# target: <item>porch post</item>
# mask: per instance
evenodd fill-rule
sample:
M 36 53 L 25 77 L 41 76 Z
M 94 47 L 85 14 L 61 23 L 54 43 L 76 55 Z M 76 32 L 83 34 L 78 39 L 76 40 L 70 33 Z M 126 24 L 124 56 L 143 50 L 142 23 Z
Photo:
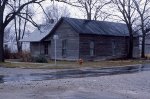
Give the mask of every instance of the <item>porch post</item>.
M 57 58 L 57 54 L 56 56 L 57 52 L 57 48 L 56 50 L 57 44 L 57 42 L 56 42 L 58 38 L 58 35 L 54 35 L 53 37 L 55 45 L 54 43 L 55 47 L 55 50 L 54 48 L 55 52 L 54 50 L 55 54 L 55 66 L 57 63 L 56 62 Z

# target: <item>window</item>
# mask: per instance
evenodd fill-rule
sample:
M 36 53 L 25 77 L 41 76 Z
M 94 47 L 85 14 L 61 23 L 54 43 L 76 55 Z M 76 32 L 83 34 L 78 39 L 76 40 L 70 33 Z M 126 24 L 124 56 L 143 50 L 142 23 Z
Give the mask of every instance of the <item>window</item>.
M 120 43 L 114 40 L 112 40 L 112 54 L 113 56 L 117 54 L 118 52 L 119 54 L 119 48 L 118 50 L 119 44 Z
M 47 55 L 48 55 L 48 43 L 44 43 L 44 54 Z
M 90 56 L 94 56 L 94 42 L 92 40 L 90 43 Z
M 66 57 L 67 53 L 67 40 L 62 40 L 62 56 L 65 57 Z

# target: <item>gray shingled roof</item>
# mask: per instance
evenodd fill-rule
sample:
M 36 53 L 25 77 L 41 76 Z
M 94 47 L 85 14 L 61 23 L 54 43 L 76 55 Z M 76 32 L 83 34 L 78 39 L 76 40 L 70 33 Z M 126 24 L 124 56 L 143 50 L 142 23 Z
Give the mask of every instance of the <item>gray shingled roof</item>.
M 129 36 L 129 34 L 126 24 L 120 23 L 111 22 L 103 21 L 99 21 L 89 20 L 81 19 L 67 18 L 63 18 L 61 19 L 67 22 L 67 23 L 71 25 L 74 30 L 81 34 L 90 34 L 105 35 L 120 36 Z
M 30 35 L 29 37 L 26 37 L 20 40 L 22 42 L 38 42 L 42 40 L 42 39 L 48 35 L 54 26 L 54 24 L 48 24 L 44 25 L 41 25 L 39 30 L 38 28 L 33 31 Z

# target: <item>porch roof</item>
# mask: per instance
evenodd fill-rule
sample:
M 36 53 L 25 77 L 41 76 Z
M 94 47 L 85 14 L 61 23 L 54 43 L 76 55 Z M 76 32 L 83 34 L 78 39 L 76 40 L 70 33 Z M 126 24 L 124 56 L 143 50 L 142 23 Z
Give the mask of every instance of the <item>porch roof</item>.
M 20 42 L 39 42 L 47 35 L 48 35 L 54 26 L 54 24 L 47 24 L 45 25 L 41 25 L 39 29 L 38 28 L 33 31 L 30 35 L 29 37 L 26 37 L 20 40 Z

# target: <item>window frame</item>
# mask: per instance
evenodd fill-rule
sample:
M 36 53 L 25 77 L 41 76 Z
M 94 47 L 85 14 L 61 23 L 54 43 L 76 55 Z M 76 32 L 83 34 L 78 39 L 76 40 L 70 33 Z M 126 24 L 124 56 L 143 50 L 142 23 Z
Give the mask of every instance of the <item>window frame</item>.
M 48 55 L 49 53 L 49 43 L 48 42 L 44 42 L 44 55 Z
M 90 41 L 90 45 L 89 43 L 90 49 L 90 56 L 95 56 L 95 42 L 94 41 Z
M 67 55 L 67 39 L 63 39 L 65 40 L 62 40 L 62 57 L 66 57 Z

